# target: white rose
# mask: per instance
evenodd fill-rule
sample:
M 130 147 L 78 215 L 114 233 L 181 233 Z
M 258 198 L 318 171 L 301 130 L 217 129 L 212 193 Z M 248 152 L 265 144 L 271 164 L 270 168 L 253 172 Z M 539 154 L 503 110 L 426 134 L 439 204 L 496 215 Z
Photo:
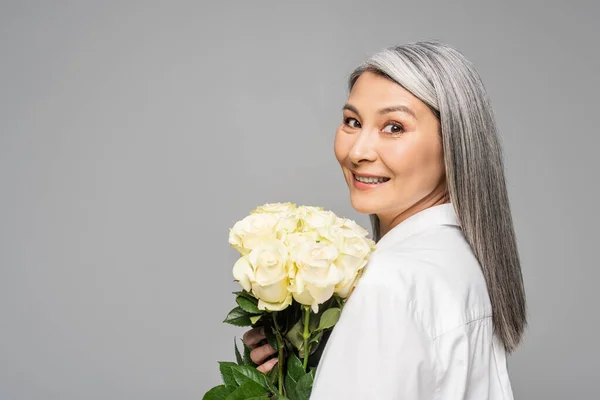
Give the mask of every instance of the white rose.
M 270 238 L 275 238 L 276 234 L 276 227 L 279 220 L 276 214 L 251 214 L 236 223 L 229 231 L 229 243 L 243 255 L 248 255 L 252 249 L 258 245 L 264 240 Z
M 257 207 L 249 213 L 251 214 L 260 213 L 258 214 L 267 213 L 272 213 L 276 214 L 293 212 L 297 209 L 296 204 L 288 202 L 283 203 L 267 203 L 261 206 Z
M 372 251 L 372 245 L 374 242 L 370 239 L 362 236 L 354 230 L 349 229 L 345 226 L 336 224 L 321 232 L 321 234 L 335 245 L 339 249 L 341 253 L 347 254 L 359 258 L 363 258 Z
M 262 310 L 279 311 L 284 309 L 292 303 L 292 295 L 288 290 L 289 283 L 288 264 L 288 252 L 286 247 L 280 241 L 273 239 L 265 239 L 251 251 L 249 255 L 241 257 L 235 264 L 233 270 L 234 277 L 244 289 L 252 293 L 258 300 L 258 308 Z
M 298 213 L 302 222 L 301 224 L 303 232 L 304 231 L 316 230 L 320 232 L 337 223 L 338 217 L 331 211 L 325 210 L 321 207 L 305 206 L 300 206 L 298 209 Z
M 362 268 L 366 265 L 369 254 L 373 251 L 375 242 L 368 238 L 362 236 L 363 232 L 356 228 L 350 229 L 346 223 L 330 227 L 324 234 L 327 239 L 332 242 L 340 252 L 339 256 L 334 262 L 343 275 L 342 281 L 337 284 L 334 291 L 343 298 L 347 297 L 349 292 L 355 283 Z
M 294 299 L 302 304 L 311 306 L 313 312 L 318 313 L 318 305 L 328 300 L 333 294 L 335 287 L 343 278 L 343 274 L 333 262 L 339 255 L 338 250 L 329 242 L 325 240 L 320 242 L 309 241 L 305 241 L 290 250 L 291 257 L 295 264 L 295 269 L 292 278 L 290 290 L 293 294 Z
M 359 270 L 365 266 L 368 260 L 367 258 L 358 258 L 350 255 L 344 254 L 340 254 L 338 258 L 334 262 L 335 264 L 342 274 L 344 280 L 353 279 Z
M 341 227 L 351 230 L 357 234 L 362 237 L 365 237 L 369 235 L 369 232 L 359 225 L 354 221 L 346 218 L 340 218 L 338 222 Z
M 342 280 L 335 288 L 334 291 L 337 294 L 342 298 L 347 298 L 352 292 L 358 281 L 362 275 L 365 269 L 361 268 L 353 277 Z
M 274 214 L 278 218 L 278 222 L 276 228 L 276 237 L 281 240 L 285 240 L 287 236 L 291 233 L 296 231 L 299 225 L 299 215 L 294 211 L 288 211 L 290 212 L 285 212 Z
M 307 241 L 311 242 L 315 242 L 320 239 L 320 235 L 315 231 L 310 231 L 306 232 L 294 232 L 287 235 L 284 241 L 284 243 L 291 251 L 295 248 L 300 244 Z

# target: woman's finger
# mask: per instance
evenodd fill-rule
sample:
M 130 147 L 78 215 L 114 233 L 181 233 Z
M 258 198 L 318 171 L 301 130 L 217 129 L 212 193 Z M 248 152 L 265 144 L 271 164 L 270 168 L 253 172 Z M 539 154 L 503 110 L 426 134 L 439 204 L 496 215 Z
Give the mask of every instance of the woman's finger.
M 254 348 L 261 340 L 265 339 L 264 329 L 262 326 L 260 327 L 253 328 L 247 331 L 243 335 L 243 342 L 251 348 Z
M 257 370 L 265 374 L 269 372 L 277 363 L 278 362 L 278 358 L 274 358 L 269 360 L 263 364 L 257 367 Z
M 261 346 L 257 347 L 250 352 L 250 357 L 253 362 L 257 364 L 262 364 L 265 359 L 273 354 L 277 352 L 270 344 L 266 344 Z

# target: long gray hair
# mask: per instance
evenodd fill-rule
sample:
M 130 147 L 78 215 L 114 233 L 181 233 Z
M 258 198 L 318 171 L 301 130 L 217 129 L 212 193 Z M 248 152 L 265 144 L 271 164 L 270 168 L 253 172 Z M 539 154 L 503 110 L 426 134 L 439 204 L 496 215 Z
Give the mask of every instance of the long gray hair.
M 447 44 L 432 40 L 428 40 L 387 48 L 373 55 L 351 73 L 348 83 L 350 92 L 361 73 L 368 71 L 381 75 L 397 83 L 425 103 L 440 120 L 440 134 L 443 148 L 448 195 L 457 215 L 463 232 L 480 263 L 487 286 L 492 308 L 494 329 L 509 354 L 519 346 L 527 322 L 525 293 L 506 185 L 502 152 L 497 133 L 497 127 L 490 101 L 478 72 L 462 53 Z M 380 223 L 376 214 L 370 214 L 375 242 L 380 240 Z

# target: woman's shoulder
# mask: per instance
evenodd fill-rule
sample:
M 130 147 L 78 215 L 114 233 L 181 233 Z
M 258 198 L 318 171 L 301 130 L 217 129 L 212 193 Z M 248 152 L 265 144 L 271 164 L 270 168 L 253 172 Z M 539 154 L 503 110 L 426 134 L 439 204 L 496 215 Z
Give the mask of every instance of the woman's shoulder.
M 389 290 L 399 294 L 412 304 L 413 309 L 434 337 L 440 333 L 475 320 L 491 316 L 491 306 L 484 277 L 479 263 L 459 227 L 451 226 L 439 226 L 412 236 L 394 245 L 373 252 L 361 280 L 365 285 L 374 284 L 385 290 Z

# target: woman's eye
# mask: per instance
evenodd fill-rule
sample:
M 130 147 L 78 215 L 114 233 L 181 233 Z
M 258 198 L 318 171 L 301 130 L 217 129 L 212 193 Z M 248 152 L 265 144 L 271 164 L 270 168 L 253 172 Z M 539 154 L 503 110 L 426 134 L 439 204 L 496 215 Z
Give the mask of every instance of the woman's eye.
M 403 129 L 402 125 L 401 125 L 393 123 L 386 125 L 386 126 L 384 129 L 384 132 L 387 132 L 395 134 L 404 132 L 403 131 Z M 385 129 L 385 128 L 390 127 L 392 128 L 389 131 Z
M 349 126 L 352 128 L 358 128 L 360 127 L 360 123 L 354 118 L 348 117 L 346 118 L 344 118 L 344 124 Z M 353 120 L 356 124 L 357 125 L 352 125 Z

